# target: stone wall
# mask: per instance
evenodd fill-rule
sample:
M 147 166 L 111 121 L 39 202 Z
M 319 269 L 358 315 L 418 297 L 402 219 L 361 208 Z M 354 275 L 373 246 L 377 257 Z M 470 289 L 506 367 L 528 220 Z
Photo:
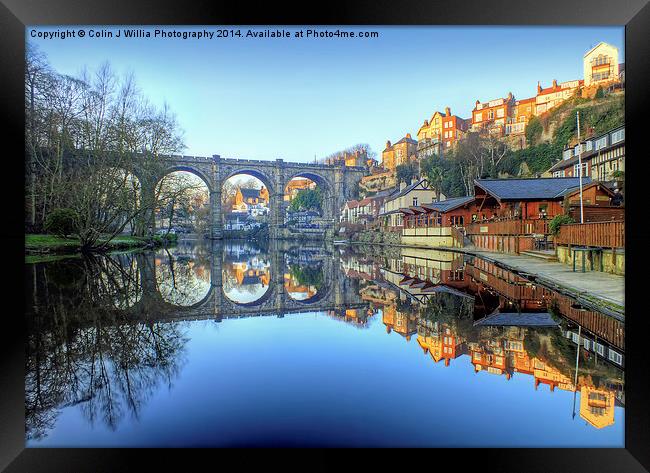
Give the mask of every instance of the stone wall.
M 625 252 L 621 249 L 611 250 L 613 249 L 604 249 L 601 255 L 594 255 L 590 256 L 589 253 L 585 254 L 585 271 L 592 271 L 590 270 L 600 271 L 601 260 L 602 258 L 603 271 L 606 272 L 623 276 L 625 275 Z M 558 261 L 572 267 L 573 263 L 573 251 L 567 246 L 556 246 L 556 252 Z M 582 271 L 582 255 L 580 251 L 576 255 L 576 271 Z
M 401 244 L 401 237 L 400 233 L 395 232 L 371 230 L 367 230 L 351 234 L 350 240 L 355 242 L 371 244 L 397 245 Z

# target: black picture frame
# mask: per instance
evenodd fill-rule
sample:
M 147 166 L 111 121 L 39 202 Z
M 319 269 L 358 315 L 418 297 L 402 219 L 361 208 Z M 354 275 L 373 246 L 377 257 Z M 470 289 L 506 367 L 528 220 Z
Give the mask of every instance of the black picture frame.
M 418 2 L 359 1 L 352 4 L 331 2 L 286 6 L 260 2 L 222 3 L 203 1 L 123 1 L 73 0 L 39 1 L 4 0 L 0 10 L 0 43 L 3 85 L 0 89 L 6 123 L 3 130 L 4 178 L 2 188 L 5 206 L 2 241 L 8 255 L 5 259 L 7 305 L 24 291 L 21 278 L 14 275 L 12 264 L 24 269 L 24 211 L 17 202 L 23 194 L 24 151 L 24 65 L 26 25 L 97 24 L 271 24 L 482 25 L 625 25 L 626 103 L 626 146 L 629 157 L 626 172 L 626 227 L 627 275 L 625 293 L 627 319 L 626 366 L 625 449 L 457 449 L 411 452 L 373 451 L 363 461 L 395 468 L 443 467 L 449 459 L 459 470 L 479 468 L 484 471 L 569 472 L 650 471 L 650 430 L 648 376 L 649 358 L 645 339 L 643 301 L 643 256 L 648 238 L 642 206 L 648 162 L 644 157 L 645 120 L 649 104 L 650 50 L 649 46 L 650 4 L 645 0 L 618 2 L 602 0 L 525 0 Z M 219 451 L 92 449 L 24 449 L 24 337 L 23 308 L 20 301 L 13 310 L 5 308 L 0 349 L 0 468 L 8 472 L 71 471 L 127 471 L 170 467 L 174 458 L 182 460 L 185 470 L 192 471 L 194 462 L 206 461 L 215 468 L 231 460 L 243 467 L 256 463 L 263 468 L 280 459 L 286 468 L 295 461 L 302 470 L 341 468 L 340 451 L 303 450 L 297 453 L 266 450 L 251 454 L 234 451 Z M 499 52 L 507 61 L 507 51 Z M 478 49 L 467 54 L 479 54 Z

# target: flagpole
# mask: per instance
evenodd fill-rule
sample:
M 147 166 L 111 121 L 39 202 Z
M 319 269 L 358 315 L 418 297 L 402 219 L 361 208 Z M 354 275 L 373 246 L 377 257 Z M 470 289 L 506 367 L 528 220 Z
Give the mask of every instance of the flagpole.
M 580 126 L 579 111 L 576 112 L 577 118 L 577 123 L 578 141 L 579 151 L 578 155 L 579 163 L 579 176 L 580 198 L 580 224 L 584 223 L 583 198 L 583 180 L 582 178 L 583 172 L 581 156 L 582 152 L 582 144 L 580 141 Z

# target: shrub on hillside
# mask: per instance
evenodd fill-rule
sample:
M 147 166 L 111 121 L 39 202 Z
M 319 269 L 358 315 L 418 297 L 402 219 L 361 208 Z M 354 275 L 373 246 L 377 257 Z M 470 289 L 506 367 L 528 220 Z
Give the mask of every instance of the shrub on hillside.
M 74 210 L 69 208 L 60 208 L 53 211 L 47 216 L 44 227 L 46 232 L 49 234 L 54 234 L 66 238 L 77 231 L 78 214 Z
M 560 230 L 561 225 L 575 223 L 575 220 L 571 216 L 567 215 L 557 215 L 550 221 L 549 225 L 549 229 L 553 235 L 558 235 Z

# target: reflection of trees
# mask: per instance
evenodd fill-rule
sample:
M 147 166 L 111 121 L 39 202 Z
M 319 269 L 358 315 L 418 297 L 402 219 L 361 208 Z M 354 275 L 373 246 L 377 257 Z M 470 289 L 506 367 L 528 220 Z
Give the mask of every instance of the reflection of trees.
M 429 320 L 443 322 L 449 322 L 458 319 L 465 319 L 471 317 L 474 308 L 474 304 L 472 299 L 444 292 L 433 293 L 422 310 L 422 315 Z
M 322 265 L 301 266 L 294 264 L 290 264 L 290 273 L 295 279 L 299 285 L 312 286 L 318 291 L 322 288 L 324 280 L 322 269 Z
M 174 256 L 169 250 L 165 249 L 158 253 L 156 257 L 156 280 L 161 297 L 172 305 L 189 306 L 199 302 L 205 297 L 210 288 L 210 262 L 197 257 L 182 255 Z
M 130 284 L 137 285 L 137 280 L 129 280 L 131 264 L 122 267 L 118 258 L 103 257 L 92 260 L 68 261 L 30 266 L 33 304 L 28 310 L 28 341 L 26 349 L 25 409 L 27 439 L 40 440 L 54 426 L 59 409 L 77 404 L 91 425 L 98 420 L 114 430 L 127 412 L 136 418 L 161 381 L 170 386 L 181 368 L 184 346 L 187 340 L 181 330 L 181 324 L 133 321 L 120 311 L 115 301 L 130 301 L 132 296 Z

